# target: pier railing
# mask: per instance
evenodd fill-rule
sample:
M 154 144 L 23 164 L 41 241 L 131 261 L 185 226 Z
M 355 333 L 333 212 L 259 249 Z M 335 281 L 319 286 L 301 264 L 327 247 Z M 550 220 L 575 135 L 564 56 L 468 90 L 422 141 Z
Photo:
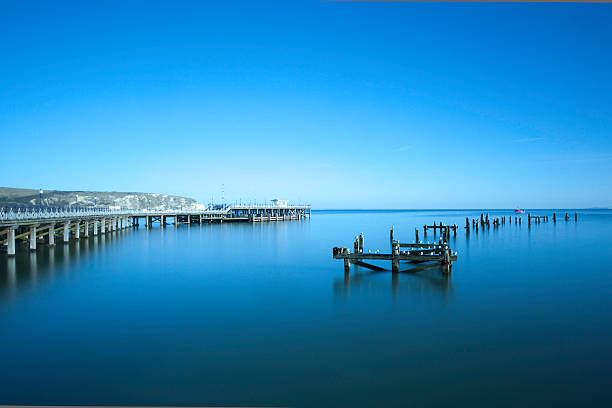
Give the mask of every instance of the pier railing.
M 275 205 L 264 204 L 260 205 L 229 205 L 219 208 L 219 207 L 200 209 L 184 209 L 180 208 L 170 209 L 121 209 L 106 207 L 31 207 L 9 208 L 0 208 L 0 221 L 48 219 L 94 217 L 117 216 L 167 215 L 173 214 L 190 215 L 222 215 L 231 213 L 232 210 L 253 209 L 299 209 L 311 207 L 308 205 L 293 205 L 281 206 Z
M 37 208 L 31 207 L 23 208 L 0 208 L 0 221 L 20 220 L 43 219 L 69 218 L 114 216 L 123 215 L 130 215 L 132 212 L 124 209 L 113 209 L 106 207 L 44 207 Z

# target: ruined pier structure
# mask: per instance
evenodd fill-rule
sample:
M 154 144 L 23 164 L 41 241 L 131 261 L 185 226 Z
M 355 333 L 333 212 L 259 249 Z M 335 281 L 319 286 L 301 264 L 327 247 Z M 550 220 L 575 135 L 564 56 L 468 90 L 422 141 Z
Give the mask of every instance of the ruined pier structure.
M 364 235 L 363 233 L 356 237 L 354 243 L 353 253 L 351 253 L 349 248 L 341 247 L 333 247 L 333 255 L 334 259 L 343 259 L 345 273 L 350 275 L 350 265 L 353 264 L 377 271 L 384 271 L 389 270 L 382 267 L 365 262 L 364 260 L 374 261 L 389 260 L 393 261 L 391 271 L 394 273 L 400 272 L 400 261 L 415 263 L 432 262 L 441 264 L 444 268 L 442 269 L 444 273 L 449 273 L 452 266 L 452 262 L 457 260 L 457 253 L 452 251 L 445 237 L 440 237 L 439 242 L 430 244 L 421 242 L 417 240 L 415 243 L 402 243 L 395 239 L 394 232 L 394 227 L 390 229 L 390 241 L 391 253 L 368 252 L 364 252 Z
M 503 216 L 491 219 L 489 218 L 489 214 L 481 213 L 480 218 L 475 218 L 471 220 L 467 217 L 465 227 L 467 233 L 469 234 L 470 230 L 479 231 L 479 229 L 490 228 L 492 224 L 494 228 L 507 223 L 512 224 L 513 216 L 511 215 L 507 217 Z M 539 224 L 549 222 L 550 216 L 548 215 L 533 215 L 529 212 L 527 215 L 527 225 L 530 227 L 532 223 Z M 522 216 L 515 214 L 514 217 L 514 223 L 517 224 L 522 225 Z M 570 216 L 567 211 L 564 216 L 565 222 L 570 222 Z M 552 218 L 555 224 L 557 221 L 557 213 L 553 211 Z M 578 222 L 578 214 L 576 211 L 573 218 L 575 222 Z M 456 226 L 454 226 L 455 230 L 456 235 Z

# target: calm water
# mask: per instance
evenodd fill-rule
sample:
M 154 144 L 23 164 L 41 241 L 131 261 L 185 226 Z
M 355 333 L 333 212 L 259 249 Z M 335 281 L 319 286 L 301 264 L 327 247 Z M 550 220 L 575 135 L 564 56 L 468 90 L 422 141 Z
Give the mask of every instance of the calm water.
M 412 274 L 371 273 L 364 269 L 353 270 L 351 280 L 345 280 L 342 261 L 331 259 L 332 246 L 351 246 L 354 235 L 365 232 L 365 249 L 389 249 L 389 228 L 393 225 L 401 241 L 414 241 L 414 228 L 435 220 L 463 226 L 466 216 L 474 217 L 481 212 L 452 211 L 356 212 L 314 212 L 310 221 L 246 225 L 230 224 L 124 231 L 31 253 L 21 250 L 13 261 L 0 256 L 0 404 L 244 405 L 321 406 L 435 406 L 604 405 L 612 395 L 612 211 L 586 211 L 577 225 L 573 221 L 531 225 L 506 225 L 466 237 L 462 228 L 450 244 L 460 253 L 449 278 L 435 268 Z M 511 212 L 489 212 L 493 216 Z

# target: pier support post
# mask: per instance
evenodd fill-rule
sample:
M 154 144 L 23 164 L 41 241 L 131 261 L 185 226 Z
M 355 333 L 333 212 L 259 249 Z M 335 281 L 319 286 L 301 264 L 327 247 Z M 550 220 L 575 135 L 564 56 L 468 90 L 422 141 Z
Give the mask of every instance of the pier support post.
M 75 239 L 80 239 L 80 223 L 81 222 L 77 221 L 75 223 Z
M 93 235 L 96 236 L 98 235 L 98 225 L 99 221 L 98 220 L 94 220 L 93 223 Z
M 415 237 L 416 241 L 414 242 L 419 243 L 419 232 L 418 228 L 415 228 Z
M 392 263 L 392 273 L 398 273 L 400 269 L 400 263 L 399 258 L 393 258 Z
M 30 251 L 35 251 L 36 249 L 37 241 L 36 243 L 37 235 L 37 226 L 35 225 L 31 225 L 29 231 L 29 247 Z
M 84 222 L 84 237 L 87 238 L 89 237 L 89 222 L 90 221 L 86 220 Z
M 63 231 L 63 241 L 64 243 L 68 243 L 69 241 L 69 234 L 70 222 L 64 222 Z
M 345 274 L 350 274 L 350 260 L 346 258 L 344 260 L 344 270 Z
M 575 222 L 579 221 L 578 220 L 578 215 L 576 211 L 575 213 Z
M 55 244 L 55 224 L 51 224 L 50 226 L 49 224 L 48 245 L 50 246 L 54 246 Z
M 7 253 L 9 257 L 11 257 L 15 256 L 16 251 L 15 250 L 15 228 L 10 226 L 7 232 Z
M 100 220 L 101 224 L 100 230 L 101 234 L 105 234 L 106 232 L 106 220 L 107 219 L 103 218 Z

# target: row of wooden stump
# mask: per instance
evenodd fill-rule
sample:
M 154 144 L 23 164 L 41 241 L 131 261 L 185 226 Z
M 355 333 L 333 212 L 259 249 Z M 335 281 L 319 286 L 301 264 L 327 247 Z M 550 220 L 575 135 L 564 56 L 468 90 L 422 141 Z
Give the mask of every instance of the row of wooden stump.
M 467 233 L 469 233 L 471 229 L 477 232 L 480 228 L 484 229 L 485 227 L 490 228 L 491 226 L 491 221 L 494 228 L 506 224 L 506 216 L 503 216 L 492 219 L 489 218 L 489 214 L 481 213 L 480 218 L 471 219 L 471 224 L 469 217 L 466 217 L 466 223 L 465 228 Z M 549 215 L 532 215 L 528 212 L 527 217 L 528 226 L 531 226 L 532 222 L 537 224 L 549 221 Z M 522 217 L 514 215 L 514 224 L 522 224 Z M 569 213 L 565 213 L 564 219 L 567 223 L 570 219 Z M 553 222 L 557 223 L 557 214 L 553 212 Z M 512 224 L 513 218 L 511 214 L 508 218 L 508 223 Z M 579 221 L 577 211 L 574 215 L 575 222 Z

